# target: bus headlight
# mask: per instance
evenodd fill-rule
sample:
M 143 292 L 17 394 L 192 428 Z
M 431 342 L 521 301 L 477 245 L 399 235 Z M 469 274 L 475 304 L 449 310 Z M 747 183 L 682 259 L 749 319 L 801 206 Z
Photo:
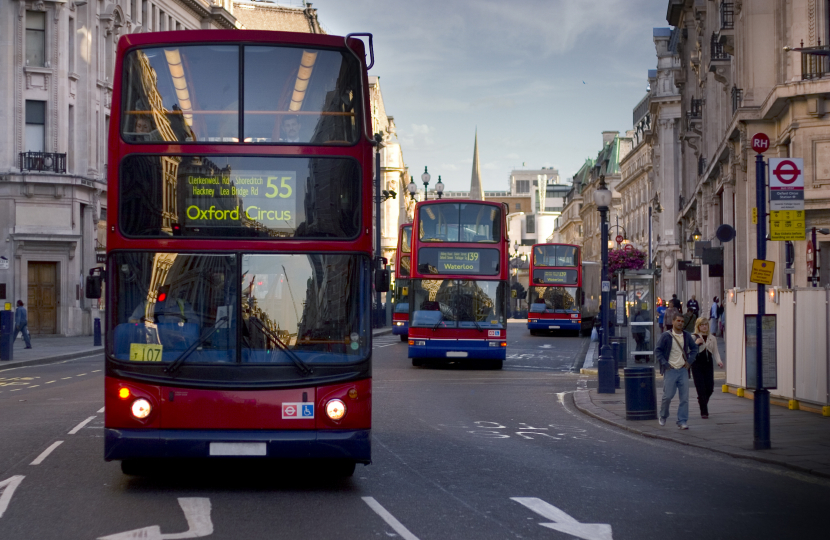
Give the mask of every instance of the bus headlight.
M 147 417 L 150 413 L 152 409 L 151 405 L 147 400 L 142 398 L 143 399 L 138 399 L 133 402 L 131 409 L 133 416 L 139 419 L 143 419 Z
M 329 418 L 335 421 L 339 421 L 344 417 L 346 412 L 346 408 L 344 402 L 339 399 L 333 399 L 328 401 L 326 405 L 326 413 Z

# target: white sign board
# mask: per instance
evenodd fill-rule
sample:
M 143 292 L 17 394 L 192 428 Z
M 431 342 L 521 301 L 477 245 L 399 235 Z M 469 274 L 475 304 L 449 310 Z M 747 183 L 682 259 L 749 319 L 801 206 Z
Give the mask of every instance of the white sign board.
M 804 211 L 804 167 L 803 158 L 769 158 L 770 211 L 776 211 L 793 210 Z
M 9 259 L 4 256 L 0 256 L 0 270 L 4 270 L 9 269 L 10 263 L 9 264 Z

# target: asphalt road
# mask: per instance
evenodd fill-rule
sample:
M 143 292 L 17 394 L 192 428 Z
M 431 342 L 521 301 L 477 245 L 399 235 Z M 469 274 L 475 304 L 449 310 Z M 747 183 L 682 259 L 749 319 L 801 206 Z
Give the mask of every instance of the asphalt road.
M 143 532 L 119 538 L 314 539 L 344 538 L 465 539 L 598 539 L 821 538 L 827 536 L 827 520 L 821 517 L 830 491 L 830 482 L 774 467 L 635 436 L 589 419 L 574 409 L 570 393 L 587 383 L 586 377 L 571 372 L 575 357 L 584 353 L 585 339 L 573 337 L 531 337 L 523 325 L 510 324 L 507 362 L 500 372 L 456 366 L 413 368 L 397 336 L 385 336 L 375 341 L 373 465 L 357 468 L 353 479 L 333 479 L 306 466 L 213 463 L 179 464 L 151 477 L 123 476 L 118 464 L 102 460 L 102 357 L 2 372 L 0 392 L 0 539 L 94 539 L 134 530 Z

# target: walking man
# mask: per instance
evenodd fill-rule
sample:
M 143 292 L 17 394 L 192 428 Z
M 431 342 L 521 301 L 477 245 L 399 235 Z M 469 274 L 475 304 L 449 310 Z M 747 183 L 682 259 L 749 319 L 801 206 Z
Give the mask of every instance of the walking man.
M 655 350 L 655 357 L 660 367 L 660 371 L 664 378 L 663 394 L 659 416 L 659 422 L 661 426 L 665 425 L 669 412 L 670 402 L 679 391 L 679 403 L 677 417 L 677 426 L 683 430 L 688 429 L 689 370 L 698 353 L 698 347 L 691 335 L 683 330 L 685 320 L 681 314 L 676 314 L 672 320 L 672 329 L 662 334 Z
M 25 349 L 32 349 L 31 345 L 30 336 L 28 330 L 28 322 L 27 311 L 22 301 L 18 300 L 14 318 L 15 326 L 14 337 L 12 342 L 16 341 L 18 333 L 22 333 L 26 345 Z
M 687 303 L 687 310 L 691 309 L 694 313 L 696 320 L 699 316 L 699 304 L 696 299 L 696 295 L 692 294 L 690 299 Z

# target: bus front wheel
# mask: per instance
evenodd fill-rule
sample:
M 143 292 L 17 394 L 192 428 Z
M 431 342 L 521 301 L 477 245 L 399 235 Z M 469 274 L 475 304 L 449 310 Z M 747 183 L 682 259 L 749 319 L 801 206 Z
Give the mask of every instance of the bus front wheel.
M 404 334 L 400 335 L 400 340 L 403 342 L 407 342 L 408 340 L 408 336 Z
M 488 367 L 493 370 L 501 370 L 503 367 L 503 360 L 499 359 L 497 360 L 491 360 L 489 361 L 489 365 Z
M 424 364 L 424 360 L 421 358 L 412 358 L 412 365 L 415 367 L 419 367 L 423 365 Z

